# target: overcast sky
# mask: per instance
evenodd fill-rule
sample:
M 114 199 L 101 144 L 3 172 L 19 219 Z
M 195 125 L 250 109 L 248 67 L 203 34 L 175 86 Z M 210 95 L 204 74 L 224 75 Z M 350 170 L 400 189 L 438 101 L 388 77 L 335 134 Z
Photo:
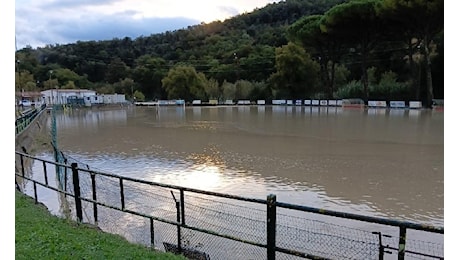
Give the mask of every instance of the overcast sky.
M 59 0 L 15 0 L 15 29 L 16 45 L 19 50 L 28 45 L 34 48 L 44 46 L 48 44 L 60 44 L 73 43 L 79 40 L 83 41 L 92 40 L 109 40 L 116 38 L 130 37 L 134 39 L 140 36 L 144 36 L 183 28 L 203 22 L 207 23 L 218 20 L 222 21 L 233 16 L 246 12 L 251 12 L 256 8 L 261 8 L 270 3 L 279 2 L 279 0 L 197 0 L 191 1 L 185 0 Z

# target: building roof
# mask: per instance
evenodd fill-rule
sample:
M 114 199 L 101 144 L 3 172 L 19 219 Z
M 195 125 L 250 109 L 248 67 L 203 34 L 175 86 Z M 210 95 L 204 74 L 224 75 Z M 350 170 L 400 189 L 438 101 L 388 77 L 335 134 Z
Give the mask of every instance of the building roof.
M 76 93 L 85 92 L 96 92 L 95 90 L 83 89 L 47 89 L 49 90 L 45 90 L 40 93 L 52 91 L 62 92 L 66 93 L 64 92 L 78 92 Z
M 41 97 L 44 95 L 40 92 L 32 91 L 16 91 L 15 96 L 18 97 Z

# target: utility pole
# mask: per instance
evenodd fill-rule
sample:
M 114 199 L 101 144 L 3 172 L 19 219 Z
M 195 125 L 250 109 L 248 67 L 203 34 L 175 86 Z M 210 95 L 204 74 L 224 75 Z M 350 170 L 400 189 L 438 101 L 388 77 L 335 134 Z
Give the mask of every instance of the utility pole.
M 23 95 L 23 90 L 21 86 L 21 82 L 20 69 L 20 61 L 18 58 L 16 61 L 16 69 L 18 74 L 17 83 L 19 92 L 20 90 L 21 92 L 21 103 L 23 98 L 23 97 L 22 93 Z
M 236 80 L 235 82 L 239 80 L 239 61 L 236 51 L 234 54 L 234 58 L 236 66 Z
M 51 87 L 51 98 L 50 103 L 54 105 L 55 104 L 55 100 L 54 93 Z M 51 78 L 53 71 L 54 70 L 50 70 L 49 73 L 49 79 L 48 81 L 50 85 L 48 86 L 51 86 Z

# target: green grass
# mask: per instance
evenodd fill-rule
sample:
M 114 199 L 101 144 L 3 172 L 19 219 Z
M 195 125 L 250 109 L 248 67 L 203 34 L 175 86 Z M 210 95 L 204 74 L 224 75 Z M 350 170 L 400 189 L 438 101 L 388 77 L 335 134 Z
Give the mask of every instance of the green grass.
M 15 201 L 15 259 L 80 259 L 169 259 L 173 260 L 186 258 L 174 254 L 155 251 L 141 245 L 132 244 L 122 237 L 117 235 L 106 233 L 88 225 L 81 224 L 52 215 L 45 207 L 39 204 L 35 204 L 33 199 L 17 191 L 16 190 Z

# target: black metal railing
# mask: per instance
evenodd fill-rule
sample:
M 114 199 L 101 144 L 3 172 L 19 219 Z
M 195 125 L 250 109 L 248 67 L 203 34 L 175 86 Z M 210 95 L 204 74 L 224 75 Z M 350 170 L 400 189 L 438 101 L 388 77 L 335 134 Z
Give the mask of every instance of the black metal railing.
M 443 259 L 443 242 L 424 241 L 408 237 L 408 231 L 425 232 L 422 237 L 439 236 L 443 239 L 444 228 L 403 221 L 359 215 L 279 202 L 274 195 L 268 195 L 266 200 L 200 190 L 127 177 L 91 170 L 87 167 L 79 167 L 77 163 L 62 164 L 15 151 L 16 155 L 21 164 L 20 171 L 15 174 L 22 184 L 23 192 L 27 181 L 36 202 L 39 201 L 37 189 L 49 189 L 74 199 L 70 200 L 74 209 L 76 221 L 93 223 L 98 225 L 108 221 L 110 226 L 127 214 L 141 218 L 142 225 L 141 236 L 148 232 L 148 237 L 139 240 L 151 247 L 182 254 L 191 259 L 249 259 L 281 259 L 288 258 L 331 259 L 381 259 L 390 254 L 400 259 L 410 258 Z M 60 176 L 54 185 L 50 182 L 49 167 L 64 168 L 64 176 Z M 24 160 L 39 161 L 32 175 L 24 165 Z M 107 218 L 109 210 L 115 214 L 112 219 Z M 17 179 L 16 187 L 21 189 Z M 105 209 L 105 215 L 99 212 Z M 160 241 L 156 239 L 162 234 Z M 85 213 L 88 209 L 92 214 Z

